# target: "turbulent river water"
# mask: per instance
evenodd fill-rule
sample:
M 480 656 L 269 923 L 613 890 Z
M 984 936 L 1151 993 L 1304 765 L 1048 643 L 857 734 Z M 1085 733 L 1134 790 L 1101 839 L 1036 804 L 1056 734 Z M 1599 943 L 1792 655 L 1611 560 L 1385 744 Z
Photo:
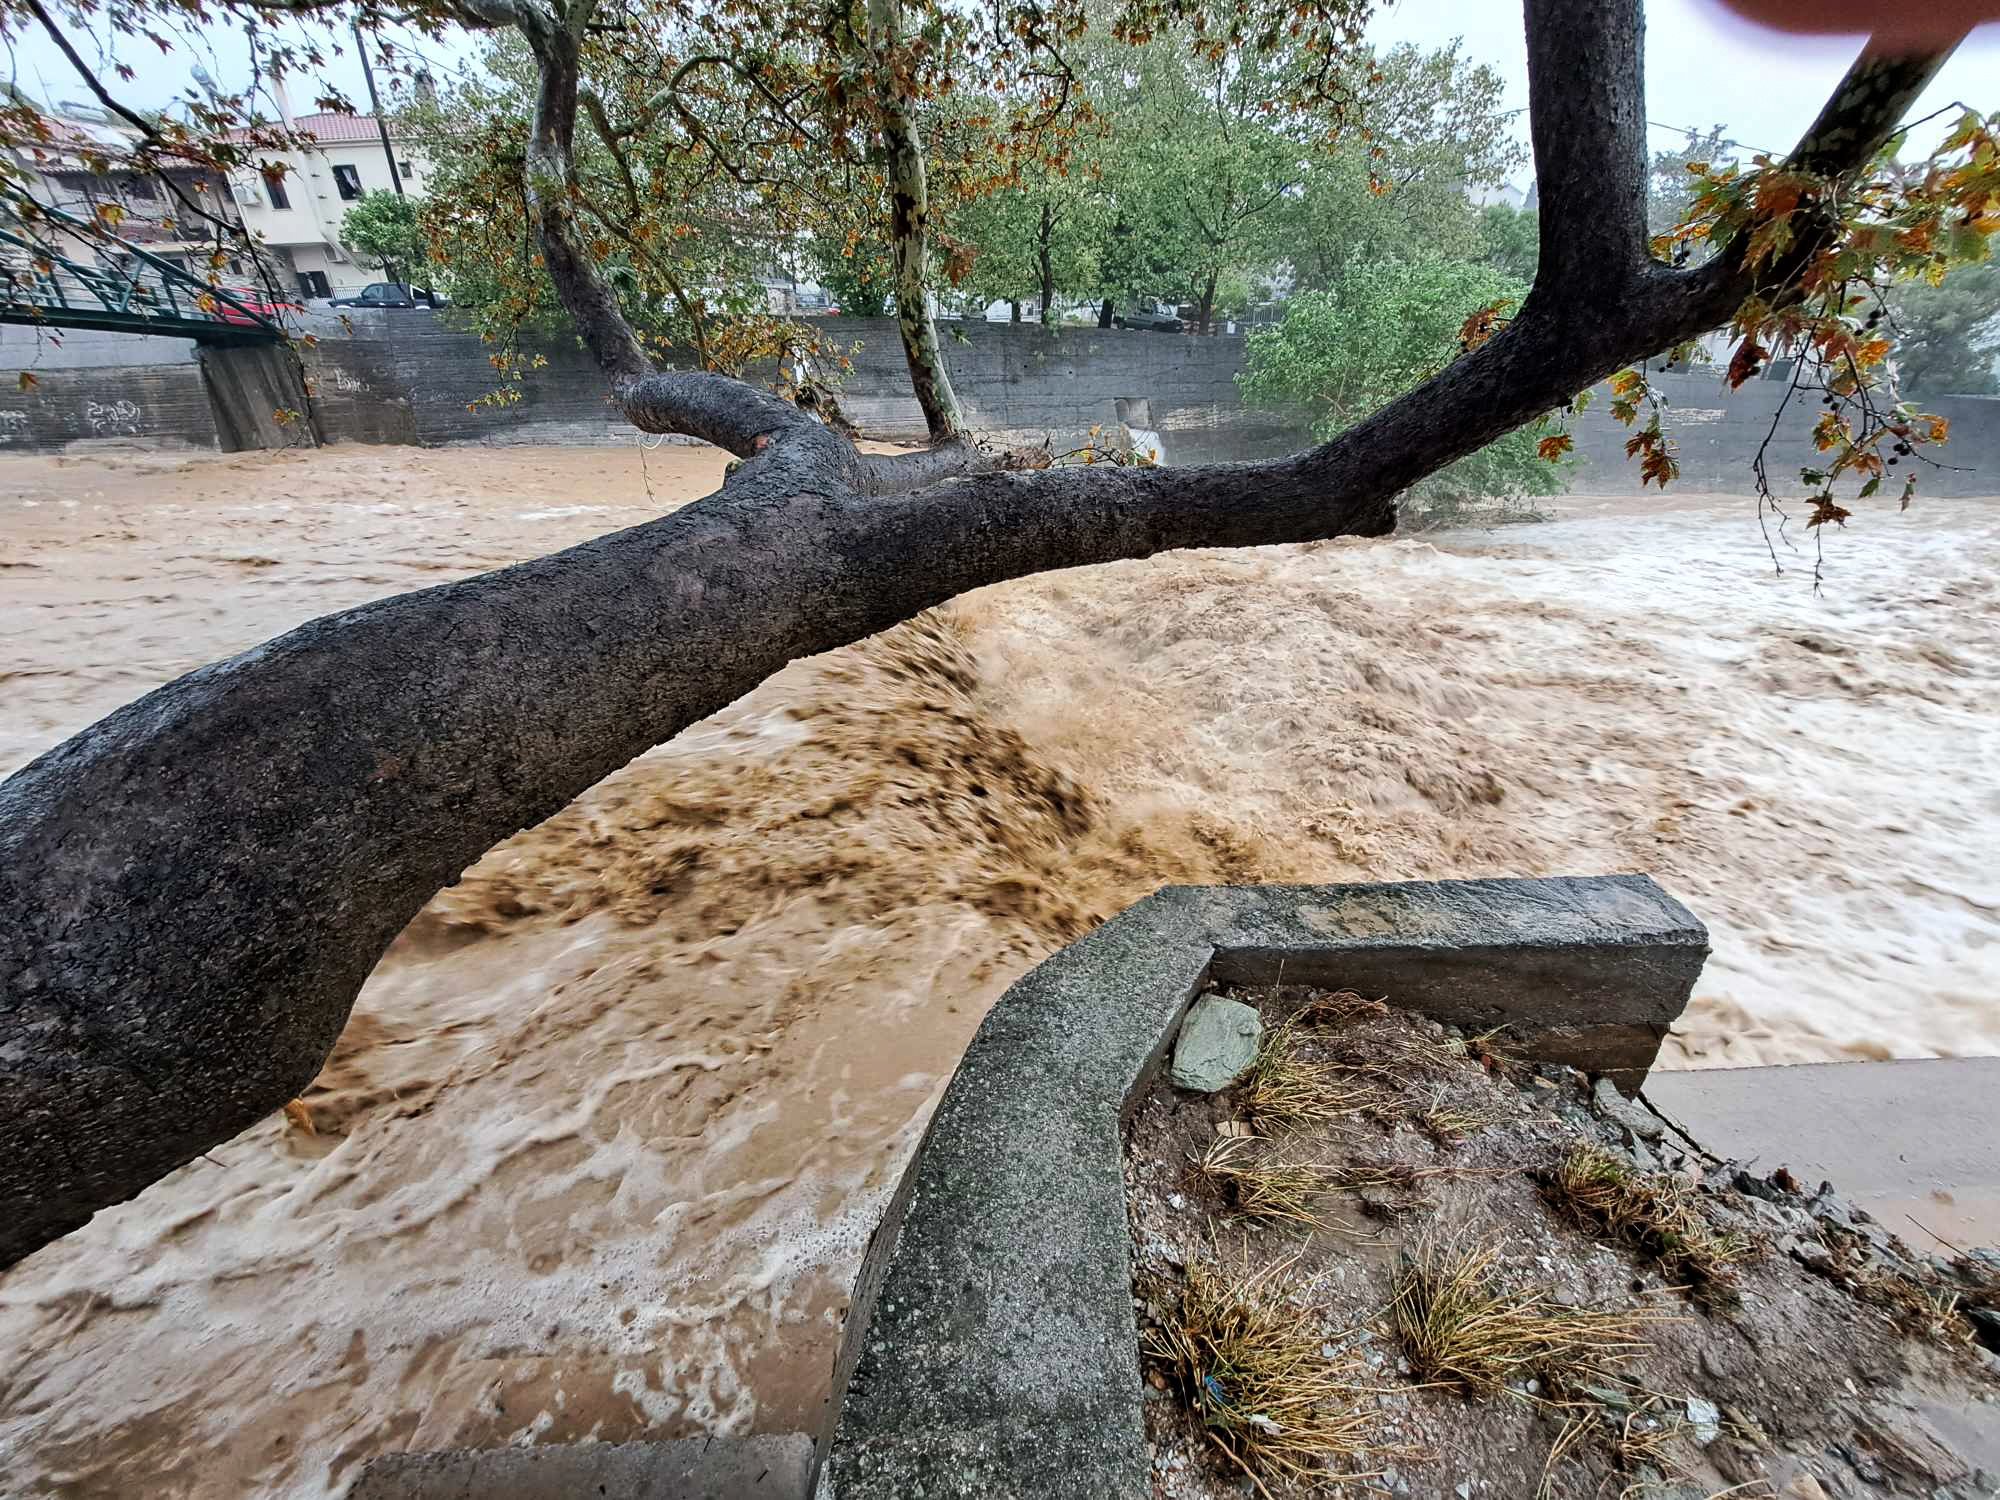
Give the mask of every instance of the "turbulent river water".
M 1710 923 L 1716 950 L 1666 1062 L 1699 1066 L 2000 1051 L 2000 628 L 2000 502 L 1924 501 L 1905 515 L 1871 509 L 1830 540 L 1827 585 L 1814 595 L 1809 557 L 1775 575 L 1748 502 L 1698 497 L 1645 502 L 1569 499 L 1551 523 L 1387 541 L 1177 555 L 996 586 L 852 648 L 798 664 L 489 855 L 431 905 L 383 960 L 307 1104 L 312 1133 L 275 1116 L 0 1278 L 0 1489 L 34 1496 L 338 1495 L 365 1457 L 391 1449 L 802 1428 L 824 1400 L 846 1285 L 879 1206 L 950 1068 L 991 1001 L 1036 959 L 1161 883 L 1651 871 Z M 339 449 L 304 455 L 0 459 L 0 771 L 170 677 L 325 611 L 492 567 L 637 521 L 714 487 L 722 460 L 711 451 Z

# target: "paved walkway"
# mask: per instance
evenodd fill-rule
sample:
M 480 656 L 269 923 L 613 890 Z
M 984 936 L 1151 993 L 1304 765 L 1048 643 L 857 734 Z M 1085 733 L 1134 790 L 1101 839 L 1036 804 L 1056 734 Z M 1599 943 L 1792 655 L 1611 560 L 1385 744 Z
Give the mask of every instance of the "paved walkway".
M 1652 1073 L 1644 1094 L 1659 1111 L 1681 1124 L 1705 1147 L 1721 1156 L 1755 1160 L 1764 1171 L 1785 1164 L 1809 1190 L 1828 1179 L 1844 1197 L 1920 1248 L 1938 1249 L 1933 1234 L 1961 1247 L 2000 1246 L 2000 1057 Z

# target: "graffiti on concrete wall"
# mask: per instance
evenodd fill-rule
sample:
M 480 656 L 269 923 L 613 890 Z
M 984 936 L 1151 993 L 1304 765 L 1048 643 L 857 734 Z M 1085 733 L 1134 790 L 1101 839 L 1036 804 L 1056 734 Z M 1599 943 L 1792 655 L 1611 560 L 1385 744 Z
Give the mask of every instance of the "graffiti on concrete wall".
M 115 435 L 138 436 L 144 417 L 144 408 L 127 398 L 110 402 L 90 401 L 85 410 L 86 421 L 92 433 L 99 436 Z

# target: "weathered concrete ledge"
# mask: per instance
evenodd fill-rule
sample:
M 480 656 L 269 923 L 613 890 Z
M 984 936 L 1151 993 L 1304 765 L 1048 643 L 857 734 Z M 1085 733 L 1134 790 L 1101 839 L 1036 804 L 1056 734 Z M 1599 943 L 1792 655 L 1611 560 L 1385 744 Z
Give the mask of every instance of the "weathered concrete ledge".
M 855 1289 L 833 1387 L 840 1405 L 820 1443 L 820 1494 L 834 1500 L 903 1500 L 907 1497 L 1145 1497 L 1149 1494 L 1122 1174 L 1121 1117 L 1161 1062 L 1185 1008 L 1204 984 L 1283 981 L 1359 989 L 1470 1030 L 1507 1026 L 1514 1051 L 1599 1072 L 1636 1087 L 1686 1000 L 1708 952 L 1705 928 L 1646 876 L 1303 887 L 1166 888 L 1025 975 L 995 1006 L 969 1046 L 871 1244 Z
M 590 1443 L 388 1455 L 368 1461 L 345 1500 L 585 1500 L 606 1496 L 629 1500 L 798 1500 L 807 1493 L 814 1452 L 812 1438 L 797 1434 L 730 1439 L 695 1438 L 661 1442 Z

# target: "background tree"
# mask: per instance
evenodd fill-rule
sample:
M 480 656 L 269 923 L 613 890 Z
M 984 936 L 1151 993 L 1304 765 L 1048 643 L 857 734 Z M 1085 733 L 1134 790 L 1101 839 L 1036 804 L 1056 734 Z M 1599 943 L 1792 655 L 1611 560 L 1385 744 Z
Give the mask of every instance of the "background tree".
M 874 241 L 851 243 L 844 238 L 834 241 L 821 237 L 808 242 L 807 258 L 819 283 L 844 315 L 863 317 L 885 316 L 891 307 L 893 270 L 880 246 Z
M 1540 250 L 1538 216 L 1533 209 L 1517 209 L 1505 203 L 1487 204 L 1480 212 L 1480 259 L 1486 264 L 1519 281 L 1532 282 Z
M 1727 138 L 1725 125 L 1717 124 L 1704 131 L 1687 130 L 1681 143 L 1652 153 L 1647 186 L 1647 223 L 1654 235 L 1664 234 L 1686 219 L 1700 183 L 1689 168 L 1699 165 L 1721 166 L 1736 157 L 1738 147 Z
M 1058 299 L 1091 293 L 1101 286 L 1101 258 L 1112 205 L 1089 173 L 1037 165 L 1023 175 L 1019 184 L 982 195 L 948 217 L 948 234 L 969 253 L 970 267 L 960 285 L 978 303 L 1037 301 L 1043 323 L 1055 322 Z
M 419 281 L 419 273 L 427 258 L 426 240 L 419 222 L 416 202 L 402 194 L 383 189 L 364 193 L 343 218 L 339 234 L 343 244 L 365 262 L 381 268 L 394 280 Z
M 811 330 L 773 315 L 760 277 L 816 243 L 814 229 L 843 246 L 860 233 L 848 204 L 837 222 L 815 211 L 814 200 L 793 190 L 795 165 L 773 153 L 762 184 L 746 185 L 724 157 L 671 130 L 620 133 L 616 112 L 649 108 L 659 77 L 637 75 L 618 58 L 602 57 L 591 91 L 578 93 L 586 127 L 572 142 L 577 224 L 624 318 L 650 353 L 699 367 L 735 374 L 758 360 L 839 357 Z M 511 30 L 488 41 L 481 74 L 460 79 L 404 110 L 401 120 L 434 164 L 420 216 L 446 291 L 497 349 L 494 363 L 504 377 L 519 373 L 533 345 L 571 327 L 537 240 L 524 173 L 538 87 L 537 63 L 523 35 Z M 865 241 L 885 268 L 880 239 Z M 703 106 L 725 117 L 721 104 Z
M 1489 309 L 1497 319 L 1523 304 L 1529 284 L 1486 266 L 1426 257 L 1411 260 L 1353 263 L 1343 269 L 1328 288 L 1293 298 L 1277 328 L 1251 333 L 1246 343 L 1247 368 L 1238 380 L 1246 398 L 1256 404 L 1305 410 L 1312 416 L 1314 437 L 1327 442 L 1441 371 L 1460 354 L 1467 322 Z M 1410 492 L 1421 501 L 1444 502 L 1554 494 L 1564 487 L 1564 471 L 1537 453 L 1543 426 L 1533 422 L 1418 480 Z
M 1013 577 L 1195 546 L 1252 545 L 1388 532 L 1410 486 L 1606 378 L 1644 382 L 1631 363 L 1730 323 L 1746 373 L 1774 350 L 1802 343 L 1833 407 L 1815 505 L 1879 478 L 1888 445 L 1925 442 L 1936 427 L 1880 399 L 1893 340 L 1862 337 L 1858 287 L 1974 258 L 2000 220 L 2000 121 L 1970 115 L 1914 183 L 1870 168 L 1943 58 L 1876 49 L 1855 62 L 1792 155 L 1704 181 L 1685 233 L 1717 246 L 1705 263 L 1680 270 L 1654 254 L 1647 235 L 1641 15 L 1636 0 L 1525 0 L 1542 248 L 1534 288 L 1511 320 L 1467 329 L 1463 356 L 1314 449 L 1281 460 L 1179 469 L 1109 465 L 1000 473 L 945 429 L 932 453 L 870 456 L 796 404 L 722 374 L 660 370 L 618 305 L 582 195 L 575 150 L 586 52 L 617 48 L 636 75 L 662 80 L 631 115 L 606 113 L 613 158 L 656 138 L 702 160 L 718 155 L 683 87 L 706 76 L 766 135 L 738 135 L 722 159 L 754 203 L 790 137 L 819 142 L 828 178 L 880 176 L 901 317 L 927 324 L 928 193 L 913 108 L 976 55 L 949 39 L 962 16 L 869 0 L 868 11 L 719 13 L 711 53 L 674 50 L 687 13 L 610 8 L 606 0 L 468 0 L 445 15 L 520 31 L 536 64 L 535 96 L 520 169 L 526 220 L 558 300 L 635 424 L 713 441 L 741 460 L 718 493 L 668 515 L 525 565 L 356 607 L 188 675 L 82 731 L 0 784 L 0 1098 L 0 1266 L 27 1253 L 295 1098 L 324 1064 L 368 971 L 426 901 L 489 848 L 799 657 L 852 642 L 971 589 Z M 1275 107 L 1329 128 L 1364 10 L 1244 5 L 1196 40 L 1210 57 L 1291 37 L 1299 66 L 1270 81 Z M 1033 9 L 999 17 L 994 91 L 1018 85 L 1032 121 L 1069 88 L 1047 27 L 1084 29 L 1084 13 Z M 1127 9 L 1115 26 L 1135 46 L 1195 16 Z M 1648 478 L 1672 464 L 1656 423 L 1633 438 Z M 914 326 L 903 339 L 917 390 L 939 366 Z M 126 0 L 121 22 L 143 27 L 147 0 Z M 15 26 L 40 0 L 0 0 Z M 931 386 L 926 411 L 950 413 L 949 391 Z
M 1406 44 L 1355 60 L 1362 126 L 1330 141 L 1310 140 L 1300 189 L 1288 215 L 1285 242 L 1303 287 L 1331 286 L 1346 266 L 1358 261 L 1426 256 L 1477 260 L 1483 248 L 1481 219 L 1467 197 L 1469 189 L 1498 186 L 1526 160 L 1500 107 L 1504 83 L 1493 69 L 1464 58 L 1456 45 L 1428 52 Z
M 1897 355 L 1903 389 L 1915 397 L 1949 394 L 2000 395 L 2000 281 L 2000 266 L 1989 261 L 1962 267 L 1936 286 L 1922 279 L 1897 284 L 1888 291 L 1887 306 L 1897 334 Z
M 1138 50 L 1104 112 L 1116 122 L 1116 144 L 1106 170 L 1119 222 L 1156 270 L 1174 279 L 1138 290 L 1193 305 L 1196 332 L 1208 333 L 1223 278 L 1262 271 L 1282 254 L 1287 201 L 1304 180 L 1307 149 L 1298 120 L 1269 106 L 1285 97 L 1283 58 L 1212 59 L 1185 36 L 1170 35 Z

